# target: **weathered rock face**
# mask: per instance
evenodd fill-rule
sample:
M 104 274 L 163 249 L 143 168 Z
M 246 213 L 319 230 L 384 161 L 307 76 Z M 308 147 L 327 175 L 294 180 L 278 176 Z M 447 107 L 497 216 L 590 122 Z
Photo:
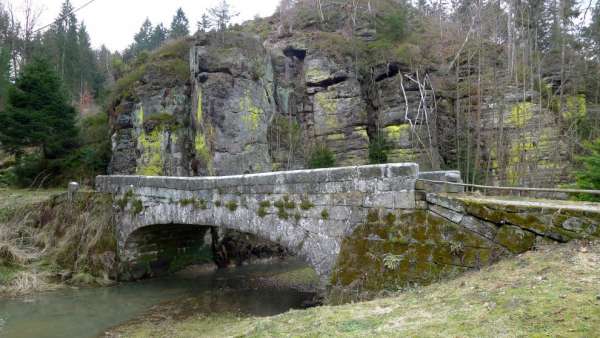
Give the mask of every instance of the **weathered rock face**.
M 357 73 L 353 60 L 333 55 L 315 45 L 311 35 L 302 32 L 282 38 L 273 38 L 263 43 L 256 36 L 240 32 L 228 32 L 224 34 L 203 34 L 196 36 L 190 55 L 191 81 L 173 80 L 148 66 L 132 89 L 135 99 L 125 98 L 116 104 L 113 121 L 113 159 L 110 173 L 130 174 L 190 176 L 225 175 L 307 168 L 307 161 L 314 149 L 324 147 L 333 153 L 337 166 L 369 164 L 369 145 L 379 134 L 390 144 L 389 162 L 414 161 L 421 162 L 424 167 L 438 167 L 435 139 L 422 134 L 421 122 L 425 113 L 434 104 L 428 88 L 415 86 L 414 77 L 407 67 L 397 63 L 378 66 L 373 72 L 372 81 Z M 418 151 L 426 144 L 430 152 Z M 436 120 L 432 117 L 429 121 L 434 126 Z
M 423 169 L 453 168 L 461 170 L 469 182 L 510 185 L 552 186 L 569 178 L 569 148 L 557 119 L 565 119 L 554 112 L 541 108 L 539 93 L 508 86 L 503 87 L 499 96 L 484 91 L 479 98 L 469 84 L 474 71 L 461 68 L 458 80 L 434 71 L 416 71 L 398 60 L 360 68 L 354 58 L 338 53 L 344 47 L 327 48 L 327 44 L 345 43 L 340 32 L 299 31 L 288 34 L 273 34 L 265 40 L 249 33 L 233 31 L 222 34 L 199 34 L 185 45 L 184 53 L 163 55 L 161 51 L 134 72 L 138 77 L 116 102 L 112 117 L 113 158 L 109 172 L 119 174 L 195 176 L 240 174 L 307 168 L 314 149 L 326 148 L 333 154 L 337 166 L 366 164 L 370 162 L 369 147 L 385 141 L 388 162 L 418 162 Z M 582 113 L 578 97 L 567 98 L 571 116 Z
M 164 175 L 179 176 L 188 176 L 190 172 L 191 155 L 190 148 L 193 138 L 193 130 L 190 125 L 190 86 L 187 74 L 187 61 L 181 54 L 181 50 L 186 51 L 190 48 L 185 40 L 164 48 L 178 49 L 178 53 L 164 55 L 160 52 L 146 65 L 139 66 L 126 78 L 121 80 L 119 98 L 115 100 L 111 113 L 112 143 L 113 154 L 108 173 L 117 174 Z
M 255 36 L 240 33 L 223 35 L 200 35 L 192 49 L 191 66 L 194 84 L 193 97 L 194 101 L 195 149 L 197 164 L 196 174 L 205 174 L 222 175 L 271 171 L 272 167 L 267 140 L 267 130 L 273 114 L 272 73 L 268 56 L 261 43 Z

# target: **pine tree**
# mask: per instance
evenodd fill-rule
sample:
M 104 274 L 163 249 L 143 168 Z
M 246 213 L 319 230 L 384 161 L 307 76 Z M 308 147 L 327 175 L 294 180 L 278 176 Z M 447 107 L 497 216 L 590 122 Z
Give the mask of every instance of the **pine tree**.
M 76 145 L 77 130 L 75 124 L 76 110 L 69 105 L 58 74 L 53 70 L 51 64 L 44 60 L 36 59 L 26 65 L 16 80 L 15 86 L 10 88 L 6 109 L 0 113 L 0 142 L 6 151 L 18 155 L 23 155 L 25 148 L 36 147 L 40 149 L 42 159 L 47 160 L 59 159 Z
M 229 25 L 232 19 L 236 17 L 238 13 L 233 12 L 229 3 L 225 0 L 221 0 L 217 6 L 209 9 L 209 16 L 214 24 L 216 29 L 221 32 L 225 31 Z
M 164 43 L 167 39 L 169 33 L 162 23 L 156 26 L 152 32 L 152 34 L 150 38 L 150 49 L 153 50 L 158 48 L 164 44 Z
M 150 20 L 147 17 L 141 26 L 139 31 L 134 37 L 134 43 L 131 48 L 136 56 L 143 51 L 147 51 L 151 49 L 151 41 L 154 29 Z
M 176 39 L 189 36 L 189 22 L 182 8 L 179 8 L 176 13 L 171 23 L 170 30 L 170 39 Z
M 208 32 L 210 29 L 212 25 L 209 16 L 205 13 L 203 13 L 202 17 L 201 15 L 201 19 L 197 24 L 199 33 L 200 32 Z

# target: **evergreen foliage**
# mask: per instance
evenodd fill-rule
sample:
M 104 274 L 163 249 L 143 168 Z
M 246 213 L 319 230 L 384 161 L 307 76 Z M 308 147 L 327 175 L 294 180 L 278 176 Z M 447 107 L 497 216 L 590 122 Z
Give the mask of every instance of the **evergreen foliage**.
M 170 26 L 170 30 L 169 37 L 172 39 L 177 39 L 189 36 L 189 21 L 186 16 L 182 8 L 179 8 L 174 16 Z
M 369 160 L 371 164 L 383 164 L 388 162 L 388 153 L 390 149 L 390 145 L 389 144 L 383 135 L 379 134 L 371 140 L 369 144 Z
M 216 6 L 212 8 L 208 11 L 210 19 L 216 29 L 221 32 L 225 31 L 228 27 L 232 19 L 236 17 L 239 13 L 233 11 L 230 4 L 225 0 L 221 0 Z
M 310 169 L 324 168 L 335 167 L 335 158 L 333 153 L 324 145 L 317 145 L 312 151 L 309 158 L 308 165 Z
M 577 174 L 577 184 L 581 189 L 600 190 L 600 139 L 598 139 L 593 142 L 589 143 L 586 148 L 590 154 L 581 157 L 583 164 L 583 168 Z M 600 195 L 584 195 L 586 194 L 578 196 L 581 200 L 600 201 Z
M 59 174 L 63 159 L 77 146 L 77 129 L 75 125 L 76 110 L 68 104 L 67 98 L 60 79 L 48 61 L 40 59 L 35 59 L 24 68 L 16 80 L 15 86 L 9 90 L 7 105 L 4 111 L 0 113 L 0 123 L 3 127 L 0 131 L 0 142 L 6 152 L 16 154 L 19 168 L 21 183 L 33 183 L 35 176 L 30 176 L 46 172 L 49 177 Z

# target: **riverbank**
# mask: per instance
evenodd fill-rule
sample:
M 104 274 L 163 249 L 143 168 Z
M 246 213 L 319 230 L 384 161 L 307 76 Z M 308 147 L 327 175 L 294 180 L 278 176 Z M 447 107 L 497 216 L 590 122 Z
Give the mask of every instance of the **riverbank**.
M 232 314 L 207 315 L 199 314 L 185 318 L 140 318 L 108 333 L 107 337 L 174 337 L 209 336 L 232 337 L 242 336 L 265 337 L 292 336 L 379 336 L 383 337 L 398 336 L 443 337 L 450 336 L 473 337 L 520 336 L 566 336 L 589 337 L 600 331 L 600 243 L 588 243 L 574 242 L 569 244 L 543 246 L 538 250 L 523 254 L 475 272 L 470 272 L 456 279 L 405 292 L 397 296 L 341 306 L 325 306 L 302 310 L 293 310 L 280 315 L 268 317 L 248 317 Z
M 111 212 L 112 200 L 110 196 L 84 191 L 77 193 L 73 201 L 68 201 L 64 190 L 8 190 L 0 190 L 0 297 L 20 296 L 32 293 L 57 289 L 65 285 L 108 285 L 115 274 L 116 244 Z

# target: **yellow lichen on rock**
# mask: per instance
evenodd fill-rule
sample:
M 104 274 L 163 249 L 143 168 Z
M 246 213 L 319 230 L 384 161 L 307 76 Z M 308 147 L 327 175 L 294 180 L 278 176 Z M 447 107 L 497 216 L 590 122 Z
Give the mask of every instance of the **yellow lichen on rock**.
M 147 176 L 159 176 L 163 174 L 163 163 L 161 154 L 162 150 L 162 144 L 165 136 L 163 131 L 160 127 L 147 134 L 144 130 L 138 138 L 138 144 L 142 153 L 137 170 L 137 174 Z
M 514 127 L 521 128 L 525 127 L 530 120 L 532 119 L 533 115 L 533 110 L 534 104 L 530 102 L 522 102 L 515 105 L 511 110 L 509 118 L 509 121 Z
M 261 108 L 254 105 L 251 97 L 249 92 L 247 91 L 245 95 L 240 102 L 240 110 L 242 114 L 242 120 L 247 128 L 253 131 L 257 131 L 259 126 L 260 119 L 263 112 Z

